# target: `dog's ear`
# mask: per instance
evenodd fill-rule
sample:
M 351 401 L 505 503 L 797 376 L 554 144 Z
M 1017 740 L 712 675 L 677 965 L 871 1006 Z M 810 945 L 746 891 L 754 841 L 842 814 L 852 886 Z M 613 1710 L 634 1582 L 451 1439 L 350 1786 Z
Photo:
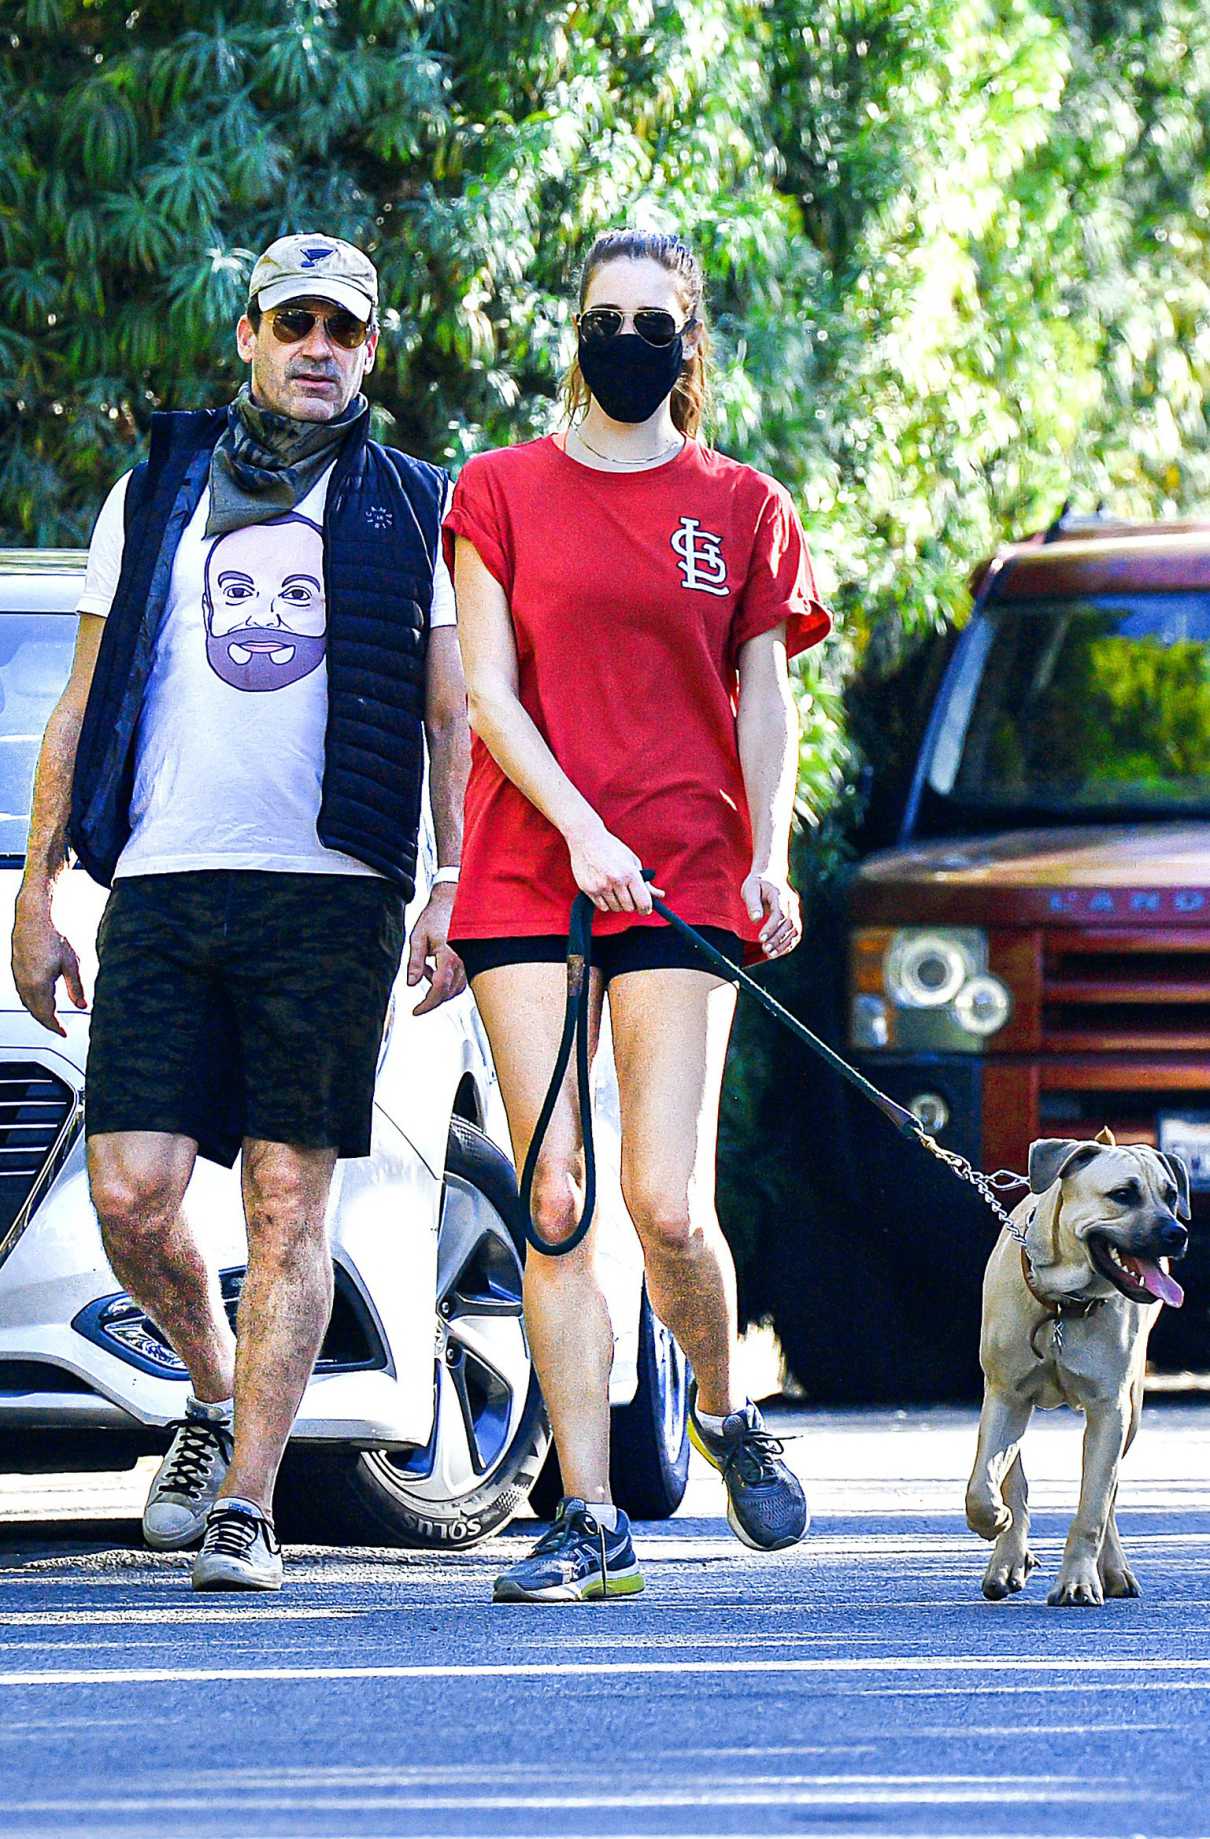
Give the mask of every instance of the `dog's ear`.
M 1064 1175 L 1092 1160 L 1104 1146 L 1098 1142 L 1083 1142 L 1073 1139 L 1038 1139 L 1031 1143 L 1028 1162 L 1029 1189 L 1036 1195 L 1042 1194 Z
M 1176 1210 L 1177 1218 L 1188 1223 L 1191 1219 L 1190 1188 L 1190 1180 L 1187 1164 L 1179 1157 L 1161 1152 L 1159 1158 L 1166 1168 L 1176 1184 L 1178 1193 Z

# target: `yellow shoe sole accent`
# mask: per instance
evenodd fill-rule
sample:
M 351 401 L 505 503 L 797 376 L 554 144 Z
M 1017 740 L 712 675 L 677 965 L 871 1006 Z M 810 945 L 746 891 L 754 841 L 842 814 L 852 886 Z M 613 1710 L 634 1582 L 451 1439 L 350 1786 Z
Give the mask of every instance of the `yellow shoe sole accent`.
M 586 1581 L 582 1589 L 570 1584 L 556 1585 L 543 1590 L 525 1591 L 505 1578 L 497 1579 L 493 1597 L 495 1603 L 546 1605 L 553 1604 L 570 1604 L 604 1600 L 607 1594 L 608 1598 L 622 1597 L 643 1592 L 645 1585 L 642 1574 L 636 1570 L 627 1575 L 610 1577 L 608 1592 L 603 1591 L 599 1576 Z
M 600 1578 L 592 1579 L 585 1587 L 580 1600 L 586 1601 L 625 1596 L 640 1593 L 645 1589 L 645 1582 L 640 1572 L 626 1576 L 608 1579 L 608 1591 L 603 1589 Z
M 722 1473 L 722 1465 L 705 1444 L 695 1424 L 693 1416 L 689 1413 L 688 1420 L 688 1431 L 689 1439 L 694 1449 L 718 1472 Z

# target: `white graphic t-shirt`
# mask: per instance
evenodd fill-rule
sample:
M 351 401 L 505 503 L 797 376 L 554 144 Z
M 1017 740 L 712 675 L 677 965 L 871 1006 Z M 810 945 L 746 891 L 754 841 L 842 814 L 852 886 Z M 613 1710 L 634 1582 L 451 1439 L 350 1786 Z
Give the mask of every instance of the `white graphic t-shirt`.
M 327 722 L 326 622 L 323 557 L 324 513 L 331 467 L 293 510 L 272 521 L 207 538 L 208 489 L 181 537 L 140 719 L 131 807 L 132 832 L 115 869 L 116 877 L 207 869 L 244 869 L 370 875 L 376 872 L 350 856 L 324 847 L 317 836 Z M 108 615 L 123 562 L 126 475 L 110 490 L 94 529 L 79 612 Z M 452 625 L 455 617 L 452 583 L 443 560 L 438 560 L 430 625 Z

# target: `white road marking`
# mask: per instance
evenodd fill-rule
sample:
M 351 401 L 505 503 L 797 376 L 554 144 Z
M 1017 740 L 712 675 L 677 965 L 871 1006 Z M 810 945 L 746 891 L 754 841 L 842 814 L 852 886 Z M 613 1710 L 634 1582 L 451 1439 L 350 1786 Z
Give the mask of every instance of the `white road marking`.
M 138 1684 L 395 1679 L 399 1680 L 702 1674 L 706 1675 L 904 1673 L 1005 1672 L 1132 1673 L 1204 1674 L 1210 1672 L 1210 1659 L 1173 1659 L 1154 1657 L 1102 1658 L 1082 1654 L 1068 1657 L 972 1656 L 878 1656 L 786 1659 L 583 1662 L 533 1662 L 413 1665 L 192 1667 L 66 1669 L 42 1672 L 0 1672 L 0 1687 Z M 1198 1682 L 1198 1689 L 1210 1689 L 1210 1681 Z
M 856 1826 L 844 1826 L 828 1821 L 829 1839 L 903 1839 L 903 1826 L 871 1826 L 865 1818 Z M 1011 1832 L 989 1833 L 984 1825 L 973 1832 L 945 1832 L 945 1839 L 1054 1839 L 1054 1832 L 1031 1833 L 1018 1826 Z M 109 1814 L 104 1828 L 108 1839 L 147 1839 L 147 1826 L 141 1820 L 138 1826 L 117 1825 Z M 348 1825 L 332 1832 L 318 1833 L 308 1826 L 276 1835 L 276 1839 L 349 1839 Z M 48 1839 L 45 1827 L 39 1826 L 6 1826 L 3 1839 Z M 558 1828 L 564 1839 L 602 1839 L 597 1826 L 565 1826 L 562 1821 Z M 657 1839 L 709 1839 L 715 1829 L 697 1825 L 691 1832 L 661 1833 Z M 793 1832 L 773 1832 L 761 1827 L 761 1839 L 804 1839 L 804 1828 L 800 1826 Z M 240 1826 L 222 1833 L 210 1832 L 205 1839 L 248 1839 L 248 1827 Z M 481 1832 L 460 1832 L 457 1839 L 500 1839 L 500 1828 L 493 1826 Z M 439 1832 L 409 1832 L 405 1839 L 451 1839 L 448 1825 Z M 654 1839 L 649 1826 L 640 1832 L 609 1832 L 609 1839 Z M 534 1832 L 509 1834 L 509 1839 L 550 1839 L 550 1825 Z M 402 1839 L 397 1825 L 387 1833 L 357 1833 L 357 1839 Z M 1081 1833 L 1081 1839 L 1122 1839 L 1122 1832 L 1110 1833 Z M 1210 1839 L 1210 1833 L 1191 1833 L 1187 1839 Z
M 535 1763 L 528 1761 L 412 1766 L 406 1764 L 347 1768 L 291 1766 L 288 1783 L 292 1789 L 318 1795 L 381 1789 L 401 1791 L 434 1786 L 452 1791 L 535 1792 Z M 745 1774 L 744 1789 L 872 1784 L 887 1787 L 934 1785 L 977 1787 L 990 1791 L 998 1785 L 1021 1789 L 1021 1774 L 989 1774 L 982 1772 L 901 1773 L 890 1770 L 848 1769 L 841 1772 L 834 1761 L 829 1771 Z M 157 1773 L 154 1779 L 157 1794 L 194 1795 L 205 1801 L 216 1795 L 277 1794 L 283 1785 L 280 1768 Z M 684 1772 L 693 1792 L 708 1797 L 716 1786 L 720 1791 L 735 1787 L 734 1775 L 697 1770 L 679 1771 L 680 1753 L 646 1759 L 644 1766 L 651 1771 L 671 1763 L 668 1791 L 681 1792 L 677 1778 Z M 560 1792 L 587 1794 L 594 1771 L 579 1769 L 574 1780 L 562 1766 L 552 1771 L 561 1778 Z M 1087 1782 L 1084 1774 L 1050 1772 L 1029 1780 L 1049 1786 L 1078 1787 Z M 1115 1790 L 1134 1785 L 1133 1778 L 1116 1776 L 1101 1779 L 1101 1786 Z
M 828 1823 L 829 1839 L 902 1839 L 902 1826 L 874 1828 L 864 1819 L 860 1825 L 849 1827 Z M 1054 1833 L 1028 1832 L 1019 1827 L 1009 1832 L 994 1833 L 982 1827 L 970 1832 L 946 1832 L 945 1839 L 1054 1839 Z M 319 1834 L 309 1826 L 290 1833 L 278 1833 L 275 1839 L 349 1839 L 348 1827 Z M 108 1839 L 146 1839 L 146 1826 L 142 1822 L 137 1828 L 109 1823 L 105 1826 Z M 5 1839 L 48 1839 L 45 1826 L 18 1829 L 8 1825 L 5 1830 Z M 689 1831 L 660 1833 L 659 1839 L 709 1839 L 716 1829 L 699 1827 Z M 760 1839 L 803 1839 L 803 1829 L 800 1825 L 794 1832 L 762 1830 Z M 406 1839 L 450 1839 L 449 1827 L 437 1831 L 409 1833 Z M 608 1839 L 654 1839 L 649 1827 L 642 1832 L 611 1832 Z M 499 1827 L 477 1834 L 460 1830 L 458 1839 L 500 1839 Z M 509 1839 L 551 1839 L 549 1826 L 540 1830 L 511 1834 Z M 390 1833 L 358 1834 L 356 1839 L 402 1839 L 397 1825 Z M 246 1828 L 237 1833 L 229 1832 L 213 1839 L 247 1839 Z M 1081 1839 L 1122 1839 L 1119 1834 L 1081 1835 Z M 1189 1839 L 1210 1839 L 1210 1835 L 1190 1832 Z
M 1128 1795 L 1116 1790 L 1081 1786 L 1051 1789 L 1041 1785 L 989 1789 L 977 1783 L 949 1785 L 924 1781 L 912 1786 L 881 1785 L 880 1778 L 837 1779 L 835 1785 L 772 1791 L 715 1787 L 706 1791 L 670 1789 L 594 1795 L 543 1794 L 437 1795 L 425 1792 L 425 1812 L 440 1810 L 518 1810 L 556 1812 L 702 1807 L 778 1807 L 848 1805 L 901 1806 L 1081 1804 L 1179 1799 L 1175 1792 L 1131 1789 Z M 155 1794 L 142 1799 L 134 1797 L 26 1801 L 12 1804 L 12 1812 L 21 1814 L 138 1813 L 184 1812 L 215 1809 L 222 1797 Z M 413 1795 L 404 1793 L 340 1796 L 339 1805 L 344 1813 L 416 1806 Z M 314 1796 L 278 1795 L 271 1802 L 275 1812 L 319 1807 Z

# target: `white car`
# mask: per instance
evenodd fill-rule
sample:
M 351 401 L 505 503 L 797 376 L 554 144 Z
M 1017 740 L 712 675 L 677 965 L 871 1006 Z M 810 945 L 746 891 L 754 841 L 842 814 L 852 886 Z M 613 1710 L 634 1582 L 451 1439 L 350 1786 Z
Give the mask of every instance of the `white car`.
M 379 1066 L 371 1156 L 338 1163 L 328 1223 L 336 1273 L 334 1313 L 284 1463 L 276 1503 L 286 1537 L 464 1547 L 501 1528 L 534 1491 L 536 1507 L 548 1508 L 559 1483 L 520 1308 L 523 1248 L 505 1122 L 484 1033 L 469 993 L 418 1020 L 402 976 L 391 1004 Z M 5 952 L 0 981 L 0 1471 L 121 1468 L 166 1444 L 165 1427 L 182 1414 L 187 1373 L 154 1324 L 121 1289 L 106 1262 L 86 1183 L 83 1123 L 88 1015 L 60 999 L 65 1041 L 42 1028 L 18 1003 Z M 604 1043 L 596 1074 L 601 1172 L 600 1260 L 616 1334 L 612 1380 L 614 1476 L 619 1502 L 639 1518 L 667 1515 L 680 1503 L 687 1472 L 685 1358 L 646 1304 L 640 1252 L 617 1185 L 616 1093 Z M 0 551 L 0 921 L 7 931 L 21 871 L 33 768 L 45 723 L 69 671 L 85 557 L 77 551 Z M 200 1160 L 185 1199 L 234 1310 L 247 1258 L 237 1173 Z M 82 958 L 86 991 L 95 975 L 94 937 L 106 893 L 76 868 L 60 879 L 55 918 Z M 426 829 L 413 917 L 424 901 L 436 854 Z

